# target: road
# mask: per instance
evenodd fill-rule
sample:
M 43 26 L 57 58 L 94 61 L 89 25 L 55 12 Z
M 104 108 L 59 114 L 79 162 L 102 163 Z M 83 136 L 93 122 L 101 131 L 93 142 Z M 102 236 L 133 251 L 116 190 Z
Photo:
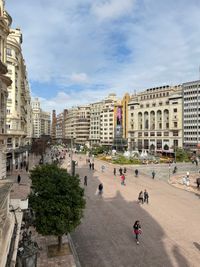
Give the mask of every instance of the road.
M 121 186 L 119 175 L 113 176 L 113 164 L 105 164 L 106 168 L 104 174 L 101 171 L 102 162 L 95 160 L 95 171 L 90 171 L 83 158 L 79 163 L 77 171 L 80 175 L 82 185 L 84 175 L 88 175 L 88 185 L 85 189 L 85 194 L 87 203 L 85 212 L 81 224 L 72 235 L 72 236 L 82 267 L 143 267 L 149 266 L 156 267 L 158 266 L 167 267 L 177 266 L 182 267 L 196 267 L 200 266 L 200 232 L 199 228 L 200 216 L 200 199 L 194 194 L 172 187 L 162 180 L 157 179 L 153 180 L 145 174 L 145 166 L 143 166 L 143 173 L 136 179 L 130 170 L 126 177 L 126 186 Z M 136 219 L 140 220 L 142 227 L 142 234 L 140 237 L 140 245 L 136 244 L 132 231 L 132 225 Z M 146 188 L 150 196 L 150 204 L 137 204 L 138 192 Z M 104 186 L 103 198 L 95 194 L 97 187 L 101 181 Z

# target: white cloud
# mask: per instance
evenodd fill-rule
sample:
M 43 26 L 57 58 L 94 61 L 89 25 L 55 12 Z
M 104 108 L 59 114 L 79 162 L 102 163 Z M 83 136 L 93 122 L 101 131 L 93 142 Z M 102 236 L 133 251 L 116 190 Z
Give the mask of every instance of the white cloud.
M 135 0 L 108 0 L 106 1 L 97 1 L 92 4 L 92 12 L 101 20 L 117 19 L 121 17 L 122 16 L 126 15 L 126 16 L 132 12 L 133 12 L 133 8 L 135 3 Z
M 73 73 L 70 78 L 72 82 L 77 83 L 87 83 L 89 80 L 89 78 L 86 73 Z
M 39 96 L 34 95 L 34 97 L 38 97 L 41 103 L 41 106 L 42 110 L 50 112 L 54 109 L 56 110 L 57 114 L 63 111 L 63 109 L 69 108 L 73 106 L 76 106 L 89 104 L 104 99 L 111 92 L 115 92 L 110 88 L 106 90 L 96 90 L 94 95 L 94 91 L 93 89 L 89 89 L 81 91 L 70 91 L 68 92 L 60 91 L 55 95 L 57 96 L 47 98 L 43 98 Z
M 41 0 L 30 1 L 24 0 L 16 1 L 6 0 L 7 9 L 13 18 L 13 23 L 22 28 L 23 36 L 23 50 L 28 69 L 28 73 L 33 85 L 36 81 L 44 85 L 48 83 L 48 89 L 53 82 L 52 90 L 41 91 L 41 96 L 44 96 L 47 107 L 59 106 L 59 102 L 65 105 L 62 101 L 66 100 L 67 106 L 89 101 L 106 96 L 109 90 L 115 90 L 119 96 L 127 91 L 132 92 L 136 89 L 143 89 L 153 86 L 169 83 L 173 84 L 191 80 L 198 78 L 198 69 L 200 54 L 199 44 L 200 28 L 199 20 L 200 14 L 200 2 L 193 0 L 161 1 L 147 0 L 143 1 L 137 0 L 67 0 Z M 78 95 L 82 96 L 78 100 L 76 88 L 72 91 L 73 85 L 79 85 Z

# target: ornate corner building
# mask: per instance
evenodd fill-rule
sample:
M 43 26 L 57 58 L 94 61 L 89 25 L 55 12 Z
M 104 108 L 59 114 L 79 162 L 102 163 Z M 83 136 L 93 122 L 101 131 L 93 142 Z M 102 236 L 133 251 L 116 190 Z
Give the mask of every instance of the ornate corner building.
M 4 1 L 0 1 L 0 179 L 6 178 L 6 142 L 7 138 L 6 123 L 6 111 L 8 92 L 7 87 L 11 86 L 12 80 L 6 76 L 7 72 L 8 72 L 6 64 L 6 53 L 7 41 L 7 37 L 9 34 L 9 28 L 12 22 L 12 20 L 8 13 L 4 10 Z
M 129 125 L 128 146 L 130 150 L 137 150 L 141 151 L 144 149 L 150 152 L 160 152 L 173 153 L 176 148 L 183 146 L 182 129 L 182 86 L 167 86 L 169 85 L 147 89 L 140 93 L 133 95 L 128 105 L 129 107 Z

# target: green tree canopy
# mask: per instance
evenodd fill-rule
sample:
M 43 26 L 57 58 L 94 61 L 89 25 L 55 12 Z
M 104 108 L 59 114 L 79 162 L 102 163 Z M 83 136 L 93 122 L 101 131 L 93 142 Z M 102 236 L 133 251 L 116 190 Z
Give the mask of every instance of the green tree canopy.
M 187 153 L 184 149 L 180 148 L 177 148 L 176 153 L 176 158 L 177 162 L 181 162 L 185 161 L 185 162 L 189 161 L 189 158 Z
M 80 181 L 77 175 L 73 177 L 64 169 L 57 166 L 53 164 L 47 164 L 45 165 L 38 166 L 31 171 L 32 189 L 30 196 L 29 195 L 30 206 L 35 212 L 35 216 L 36 218 L 35 223 L 36 229 L 40 234 L 45 235 L 55 235 L 59 237 L 59 247 L 61 247 L 62 240 L 61 236 L 70 232 L 76 228 L 80 223 L 81 219 L 83 215 L 83 210 L 85 206 L 84 191 L 80 186 Z

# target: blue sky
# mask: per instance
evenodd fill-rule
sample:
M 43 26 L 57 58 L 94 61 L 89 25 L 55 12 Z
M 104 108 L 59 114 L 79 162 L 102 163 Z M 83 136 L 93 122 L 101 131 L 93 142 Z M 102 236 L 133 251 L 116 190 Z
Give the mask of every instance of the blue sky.
M 167 84 L 172 85 L 200 78 L 198 72 L 200 61 L 200 0 L 170 0 L 166 1 L 154 0 L 54 0 L 6 0 L 6 8 L 13 19 L 13 27 L 20 27 L 23 33 L 23 52 L 27 66 L 32 95 L 41 99 L 43 110 L 50 110 L 55 109 L 59 112 L 72 106 L 94 102 L 104 98 L 108 93 L 115 92 L 120 98 L 126 92 L 132 93 L 155 86 Z

